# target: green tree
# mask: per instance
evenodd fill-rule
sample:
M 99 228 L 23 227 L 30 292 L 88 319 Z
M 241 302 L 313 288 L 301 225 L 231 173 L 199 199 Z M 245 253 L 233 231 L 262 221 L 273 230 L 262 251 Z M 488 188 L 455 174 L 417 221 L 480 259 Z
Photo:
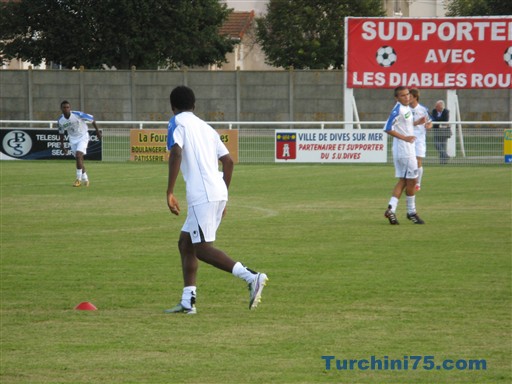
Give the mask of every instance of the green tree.
M 494 16 L 503 15 L 512 15 L 512 2 L 508 0 L 445 0 L 445 4 L 447 11 L 446 16 L 487 16 L 496 15 Z
M 138 1 L 130 0 L 22 0 L 18 2 L 1 3 L 0 8 L 0 51 L 3 59 L 18 58 L 38 65 L 43 60 L 60 64 L 69 68 L 83 65 L 88 68 L 100 68 L 103 64 L 121 69 L 128 69 L 132 66 L 142 69 L 155 68 L 159 65 L 180 66 L 199 66 L 225 63 L 225 54 L 233 50 L 233 42 L 226 36 L 219 36 L 219 29 L 231 11 L 216 0 L 153 0 Z
M 344 18 L 348 16 L 385 16 L 381 0 L 340 0 L 336 1 L 328 0 L 270 0 L 267 6 L 267 16 L 257 19 L 257 39 L 266 55 L 267 63 L 279 67 L 303 69 L 316 69 L 341 68 L 344 61 Z

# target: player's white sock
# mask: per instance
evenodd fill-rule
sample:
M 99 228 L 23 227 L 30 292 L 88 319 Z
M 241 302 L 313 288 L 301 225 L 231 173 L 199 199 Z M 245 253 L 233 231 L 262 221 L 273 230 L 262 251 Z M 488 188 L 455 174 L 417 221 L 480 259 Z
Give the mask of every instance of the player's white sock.
M 233 268 L 232 273 L 235 276 L 244 280 L 248 283 L 252 283 L 256 274 L 257 273 L 247 268 L 242 264 L 240 262 L 236 262 L 236 263 Z
M 84 181 L 88 181 L 88 176 L 86 172 L 83 172 L 82 175 L 82 180 Z
M 392 196 L 389 202 L 390 207 L 391 205 L 391 210 L 393 213 L 396 212 L 396 211 L 398 205 L 399 199 L 393 196 L 393 198 Z
M 417 181 L 417 185 L 420 185 L 422 180 L 423 172 L 423 167 L 419 167 L 421 168 L 418 168 L 418 174 Z
M 196 286 L 187 286 L 183 288 L 183 290 L 181 304 L 183 307 L 187 308 L 191 308 L 191 304 L 195 304 L 196 292 Z M 194 300 L 191 299 L 194 298 Z
M 415 198 L 414 194 L 413 196 L 406 196 L 407 211 L 409 214 L 413 214 L 416 213 Z
M 76 169 L 76 178 L 77 180 L 81 180 L 82 176 L 82 169 Z

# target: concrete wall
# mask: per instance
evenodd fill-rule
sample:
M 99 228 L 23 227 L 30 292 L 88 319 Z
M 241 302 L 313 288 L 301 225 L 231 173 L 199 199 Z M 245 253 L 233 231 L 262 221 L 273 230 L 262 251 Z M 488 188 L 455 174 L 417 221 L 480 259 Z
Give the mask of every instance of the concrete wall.
M 166 121 L 170 115 L 169 94 L 173 87 L 184 84 L 193 88 L 197 97 L 196 114 L 209 121 L 343 121 L 343 71 L 337 71 L 181 71 L 83 71 L 61 70 L 0 70 L 0 120 L 54 120 L 60 115 L 60 101 L 67 99 L 74 109 L 93 114 L 98 121 L 123 120 Z M 512 89 L 500 90 L 458 90 L 462 121 L 512 121 Z M 356 89 L 354 93 L 360 117 L 362 121 L 382 121 L 386 119 L 394 103 L 392 89 Z M 437 99 L 446 99 L 446 91 L 424 89 L 421 94 L 421 102 L 431 108 Z

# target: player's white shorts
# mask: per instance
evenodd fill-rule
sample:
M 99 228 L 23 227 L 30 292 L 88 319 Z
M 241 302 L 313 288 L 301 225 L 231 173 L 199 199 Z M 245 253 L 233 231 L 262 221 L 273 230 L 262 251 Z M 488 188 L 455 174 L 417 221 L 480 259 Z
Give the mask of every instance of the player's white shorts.
M 216 237 L 216 232 L 221 222 L 224 209 L 226 206 L 226 201 L 216 201 L 188 207 L 187 217 L 181 231 L 191 234 L 190 235 L 192 243 L 210 242 L 214 242 Z
M 426 157 L 426 139 L 424 135 L 422 136 L 424 137 L 419 136 L 416 138 L 415 143 L 415 147 L 416 157 L 418 157 L 422 158 Z
M 86 155 L 89 141 L 89 135 L 85 135 L 83 136 L 77 140 L 71 140 L 70 138 L 70 146 L 71 152 L 76 158 L 76 152 L 80 151 L 81 152 L 85 155 Z
M 418 176 L 418 165 L 416 157 L 410 157 L 408 158 L 402 158 L 394 159 L 395 173 L 395 177 L 399 178 L 410 179 L 416 179 Z

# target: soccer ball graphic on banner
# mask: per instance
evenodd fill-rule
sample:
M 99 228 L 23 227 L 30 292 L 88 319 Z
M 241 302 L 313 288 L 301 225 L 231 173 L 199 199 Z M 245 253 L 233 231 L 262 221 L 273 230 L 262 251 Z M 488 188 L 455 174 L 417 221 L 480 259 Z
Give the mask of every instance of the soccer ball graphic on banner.
M 397 60 L 397 56 L 396 53 L 392 47 L 388 46 L 382 46 L 377 50 L 376 55 L 376 60 L 378 64 L 384 67 L 389 67 L 393 65 Z
M 512 46 L 506 49 L 504 53 L 504 59 L 506 63 L 510 66 L 512 66 Z

